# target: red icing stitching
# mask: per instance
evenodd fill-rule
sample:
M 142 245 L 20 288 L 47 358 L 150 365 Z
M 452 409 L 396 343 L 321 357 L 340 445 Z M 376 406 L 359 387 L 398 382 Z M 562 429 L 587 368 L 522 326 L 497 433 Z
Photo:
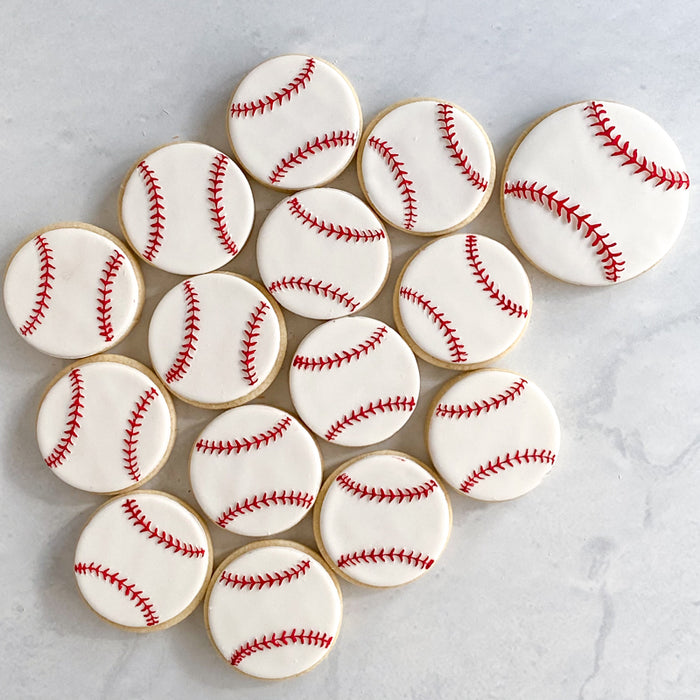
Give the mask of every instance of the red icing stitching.
M 590 122 L 589 127 L 596 129 L 595 136 L 601 136 L 604 140 L 603 147 L 614 149 L 610 156 L 626 158 L 621 167 L 632 166 L 636 168 L 635 174 L 645 174 L 644 181 L 656 180 L 654 187 L 665 185 L 666 190 L 672 189 L 688 189 L 690 185 L 689 173 L 682 171 L 675 171 L 658 165 L 644 156 L 639 156 L 637 148 L 632 149 L 629 141 L 621 142 L 621 135 L 617 133 L 602 103 L 591 101 L 584 109 Z
M 336 479 L 341 488 L 360 499 L 366 498 L 370 501 L 395 503 L 410 502 L 428 497 L 437 487 L 437 482 L 432 479 L 428 480 L 421 484 L 413 487 L 382 488 L 371 487 L 352 479 L 346 472 L 342 472 Z
M 271 184 L 276 184 L 286 176 L 290 170 L 299 165 L 311 156 L 331 148 L 353 146 L 355 145 L 357 134 L 348 130 L 341 130 L 337 132 L 335 130 L 328 134 L 318 136 L 312 141 L 308 141 L 280 161 L 274 168 L 268 179 Z
M 473 415 L 478 416 L 483 412 L 487 413 L 492 410 L 496 410 L 514 399 L 521 394 L 528 381 L 524 378 L 520 378 L 499 395 L 481 401 L 477 400 L 470 404 L 460 405 L 437 404 L 435 411 L 435 416 L 439 417 L 456 418 L 469 418 Z
M 171 383 L 181 379 L 187 372 L 197 348 L 200 316 L 199 300 L 196 290 L 190 281 L 186 280 L 183 285 L 186 302 L 186 314 L 183 341 L 179 352 L 173 364 L 167 371 L 165 375 L 166 382 Z
M 36 297 L 35 305 L 30 314 L 27 320 L 20 328 L 20 333 L 25 336 L 33 333 L 38 325 L 43 322 L 48 307 L 48 303 L 51 298 L 50 290 L 52 289 L 52 283 L 55 279 L 53 272 L 55 270 L 53 252 L 43 235 L 39 235 L 34 238 L 34 243 L 38 251 L 40 262 L 40 267 L 39 282 Z
M 347 427 L 380 413 L 399 411 L 413 411 L 417 402 L 414 397 L 397 397 L 394 399 L 378 400 L 367 405 L 353 410 L 349 415 L 345 415 L 335 423 L 331 427 L 325 434 L 325 439 L 329 441 L 335 440 L 339 434 L 347 428 Z
M 141 509 L 134 498 L 127 498 L 121 505 L 128 517 L 134 526 L 140 528 L 140 533 L 148 533 L 149 539 L 155 539 L 157 543 L 163 545 L 165 549 L 189 558 L 200 558 L 205 556 L 206 552 L 204 548 L 180 540 L 169 533 L 154 526 L 151 520 L 147 520 Z
M 262 448 L 282 437 L 283 433 L 288 429 L 292 421 L 291 417 L 287 416 L 279 421 L 271 428 L 259 434 L 243 438 L 236 438 L 233 442 L 227 441 L 199 440 L 196 444 L 196 451 L 208 454 L 224 454 L 229 455 L 233 453 L 237 454 Z
M 332 300 L 354 311 L 355 311 L 360 304 L 347 291 L 343 291 L 340 287 L 332 287 L 332 283 L 325 283 L 321 280 L 314 280 L 311 278 L 305 278 L 301 276 L 293 276 L 287 277 L 285 276 L 280 280 L 273 281 L 268 288 L 272 294 L 280 290 L 296 289 L 302 291 L 306 291 Z
M 583 231 L 585 239 L 590 239 L 589 243 L 600 258 L 606 279 L 612 282 L 618 281 L 625 265 L 625 260 L 617 260 L 623 254 L 616 249 L 617 243 L 607 240 L 610 233 L 599 233 L 600 223 L 593 224 L 588 221 L 591 215 L 578 212 L 580 205 L 567 205 L 570 197 L 563 197 L 557 198 L 558 190 L 547 190 L 545 185 L 539 186 L 537 182 L 518 181 L 514 183 L 505 183 L 504 194 L 541 204 L 561 218 L 565 218 L 567 223 L 574 223 L 576 230 Z
M 115 278 L 124 261 L 124 255 L 116 249 L 108 259 L 102 272 L 98 285 L 97 316 L 98 326 L 100 330 L 99 334 L 104 338 L 105 342 L 111 342 L 114 338 L 114 331 L 111 317 L 112 307 L 112 301 L 111 297 Z
M 293 360 L 292 365 L 295 368 L 305 370 L 316 370 L 331 369 L 339 367 L 345 362 L 350 362 L 354 360 L 358 360 L 364 355 L 368 355 L 371 350 L 373 350 L 381 344 L 388 331 L 387 327 L 382 325 L 377 328 L 370 336 L 367 340 L 363 341 L 349 350 L 344 350 L 339 352 L 335 352 L 332 356 L 326 356 L 312 357 L 300 355 L 296 355 Z
M 137 608 L 141 610 L 147 626 L 153 626 L 159 623 L 159 619 L 155 608 L 147 596 L 141 590 L 137 590 L 134 583 L 129 583 L 126 577 L 119 578 L 119 572 L 112 572 L 107 568 L 93 562 L 87 563 L 79 562 L 74 565 L 74 570 L 76 574 L 93 574 L 101 578 L 105 581 L 112 585 L 116 585 L 118 590 L 122 592 L 126 597 L 135 602 Z
M 254 101 L 242 103 L 232 103 L 230 111 L 232 117 L 249 116 L 253 116 L 257 113 L 263 114 L 266 111 L 271 111 L 277 105 L 281 106 L 284 99 L 291 100 L 292 95 L 297 94 L 307 86 L 315 69 L 315 58 L 308 58 L 305 62 L 304 66 L 300 72 L 289 82 L 287 86 Z
M 553 464 L 557 456 L 550 450 L 531 450 L 527 449 L 522 452 L 519 450 L 512 454 L 508 453 L 503 457 L 499 456 L 495 460 L 491 460 L 485 465 L 483 465 L 474 470 L 470 476 L 462 482 L 459 488 L 463 493 L 468 494 L 478 482 L 487 477 L 495 474 L 499 471 L 503 471 L 508 467 L 513 467 L 522 463 L 538 462 L 543 463 Z
M 234 651 L 230 658 L 230 663 L 235 666 L 239 665 L 245 658 L 257 652 L 285 646 L 292 644 L 298 644 L 318 646 L 329 648 L 333 640 L 332 636 L 317 631 L 301 629 L 298 633 L 295 627 L 290 631 L 276 632 L 269 636 L 265 635 L 260 639 L 255 639 L 244 644 Z
M 285 570 L 251 576 L 232 574 L 226 571 L 222 572 L 221 576 L 218 582 L 235 589 L 241 589 L 260 590 L 266 587 L 281 586 L 305 575 L 308 571 L 311 565 L 310 559 L 302 559 L 299 563 Z
M 439 130 L 443 132 L 441 136 L 446 143 L 445 146 L 451 154 L 450 158 L 454 160 L 454 165 L 460 169 L 461 173 L 465 175 L 470 183 L 478 190 L 485 191 L 488 186 L 488 181 L 469 162 L 468 156 L 464 152 L 459 143 L 454 127 L 453 106 L 441 102 L 438 106 L 438 115 L 437 120 L 440 125 Z
M 239 516 L 252 513 L 256 510 L 263 508 L 279 505 L 292 505 L 306 509 L 310 508 L 314 501 L 314 496 L 306 492 L 300 492 L 282 490 L 279 494 L 276 490 L 269 493 L 264 493 L 248 498 L 241 502 L 238 502 L 224 511 L 217 520 L 217 524 L 224 528 L 233 520 Z
M 85 399 L 83 378 L 79 368 L 75 368 L 69 374 L 69 379 L 72 387 L 71 396 L 65 430 L 59 442 L 45 460 L 45 463 L 51 468 L 55 468 L 61 465 L 70 453 L 74 442 L 77 438 L 80 427 L 80 420 L 83 416 L 82 411 Z
M 344 568 L 363 563 L 383 563 L 387 561 L 392 562 L 398 561 L 422 569 L 429 569 L 434 563 L 434 559 L 419 552 L 408 551 L 404 548 L 398 550 L 395 546 L 388 550 L 383 547 L 379 549 L 374 548 L 346 554 L 342 555 L 337 561 L 338 568 Z
M 394 176 L 394 180 L 398 183 L 398 188 L 402 196 L 404 215 L 404 219 L 403 228 L 407 230 L 413 229 L 415 225 L 417 217 L 417 201 L 415 197 L 415 189 L 413 189 L 413 181 L 408 178 L 408 173 L 403 162 L 398 159 L 398 155 L 390 146 L 387 141 L 378 139 L 378 137 L 374 136 L 368 139 L 367 144 L 376 151 L 389 167 Z
M 270 307 L 265 301 L 261 301 L 251 314 L 243 332 L 243 348 L 241 351 L 241 359 L 242 371 L 245 381 L 251 386 L 255 385 L 258 380 L 255 365 L 256 353 L 260 328 L 267 312 Z
M 211 220 L 213 221 L 220 241 L 225 250 L 232 256 L 236 256 L 239 250 L 236 244 L 232 239 L 228 231 L 223 204 L 223 196 L 222 194 L 224 177 L 229 163 L 229 159 L 225 154 L 219 153 L 214 159 L 210 173 L 209 186 L 208 191 L 211 196 L 207 199 L 211 204 L 210 210 L 212 214 Z
M 165 224 L 165 210 L 161 191 L 161 187 L 153 169 L 148 166 L 144 160 L 137 167 L 143 178 L 147 191 L 150 205 L 149 210 L 151 212 L 150 219 L 150 227 L 148 243 L 143 253 L 143 257 L 147 260 L 152 262 L 155 258 L 162 244 L 163 240 Z
M 124 467 L 133 481 L 138 482 L 141 478 L 140 470 L 138 464 L 137 448 L 144 417 L 150 405 L 158 394 L 156 387 L 151 387 L 139 397 L 133 410 L 127 422 L 127 426 L 125 430 L 126 436 L 124 439 L 125 447 L 123 450 L 124 455 L 123 459 Z

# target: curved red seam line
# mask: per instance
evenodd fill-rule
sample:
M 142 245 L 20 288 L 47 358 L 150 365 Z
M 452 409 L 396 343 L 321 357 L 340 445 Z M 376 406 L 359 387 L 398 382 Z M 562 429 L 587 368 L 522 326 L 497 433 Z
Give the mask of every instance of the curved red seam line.
M 333 640 L 332 636 L 317 631 L 301 629 L 298 633 L 296 628 L 289 631 L 276 632 L 269 636 L 265 635 L 260 639 L 255 639 L 242 645 L 231 654 L 230 661 L 231 665 L 237 666 L 247 657 L 257 652 L 294 644 L 320 646 L 324 648 L 329 648 Z
M 521 394 L 528 381 L 524 378 L 519 378 L 502 393 L 494 397 L 490 397 L 481 401 L 477 400 L 470 404 L 460 405 L 437 404 L 435 411 L 435 416 L 439 417 L 456 418 L 471 418 L 472 415 L 479 416 L 482 412 L 487 413 L 492 410 L 496 410 L 514 399 Z
M 243 332 L 243 348 L 241 351 L 241 363 L 244 380 L 251 386 L 255 385 L 258 380 L 255 367 L 256 353 L 260 328 L 269 307 L 265 301 L 261 301 L 251 314 Z
M 150 228 L 148 241 L 143 253 L 143 257 L 152 263 L 158 253 L 163 241 L 165 222 L 165 210 L 159 182 L 153 169 L 148 166 L 145 161 L 143 161 L 137 166 L 146 187 L 150 206 Z
M 65 430 L 59 442 L 45 459 L 45 463 L 51 468 L 55 468 L 61 465 L 69 455 L 77 438 L 80 427 L 80 420 L 83 416 L 84 402 L 85 397 L 83 377 L 79 368 L 75 368 L 69 374 L 69 380 L 71 384 L 71 396 Z
M 349 363 L 354 360 L 359 360 L 363 355 L 367 355 L 381 344 L 388 331 L 387 327 L 382 325 L 377 328 L 370 336 L 369 338 L 348 350 L 337 351 L 331 356 L 321 356 L 313 357 L 301 355 L 296 355 L 293 360 L 292 365 L 294 368 L 304 370 L 319 370 L 336 368 L 341 366 L 345 362 Z
M 622 157 L 626 159 L 620 167 L 631 166 L 636 168 L 635 174 L 645 174 L 644 181 L 656 180 L 654 187 L 665 185 L 665 189 L 688 189 L 690 185 L 689 173 L 682 171 L 676 171 L 658 165 L 653 161 L 639 155 L 637 148 L 631 148 L 628 140 L 621 143 L 621 135 L 615 133 L 615 128 L 612 124 L 602 103 L 592 101 L 583 109 L 590 121 L 589 126 L 597 130 L 594 135 L 604 139 L 603 147 L 614 149 L 610 157 Z
M 388 549 L 383 547 L 379 549 L 364 550 L 344 554 L 339 557 L 336 563 L 339 569 L 364 563 L 383 563 L 387 561 L 392 562 L 396 561 L 427 570 L 433 565 L 435 560 L 426 555 L 419 552 L 409 551 L 403 548 L 399 550 L 395 547 Z
M 43 235 L 39 235 L 34 238 L 34 244 L 38 251 L 40 264 L 38 289 L 37 290 L 35 304 L 28 318 L 20 328 L 20 332 L 23 336 L 30 335 L 35 331 L 36 327 L 42 323 L 48 308 L 48 303 L 51 299 L 52 281 L 56 280 L 53 273 L 55 270 L 53 252 Z
M 114 338 L 114 330 L 111 317 L 112 307 L 112 301 L 111 297 L 115 278 L 124 261 L 124 256 L 120 251 L 115 250 L 105 263 L 98 285 L 97 312 L 97 321 L 99 329 L 99 334 L 104 338 L 105 342 L 111 342 Z
M 416 405 L 416 401 L 414 397 L 397 397 L 394 399 L 378 400 L 367 405 L 353 410 L 350 414 L 344 416 L 331 426 L 325 435 L 325 439 L 329 441 L 335 440 L 340 433 L 353 424 L 359 422 L 379 413 L 398 411 L 413 411 Z
M 149 407 L 158 394 L 156 387 L 151 387 L 139 397 L 133 410 L 127 422 L 124 441 L 125 446 L 122 450 L 124 454 L 123 461 L 123 465 L 129 476 L 132 481 L 137 482 L 141 479 L 141 475 L 138 462 L 137 448 L 144 417 Z
M 224 528 L 233 520 L 239 516 L 252 513 L 257 510 L 278 505 L 290 505 L 300 507 L 306 509 L 310 508 L 314 501 L 314 496 L 307 492 L 298 491 L 298 492 L 291 491 L 287 492 L 286 489 L 278 493 L 276 490 L 269 493 L 267 492 L 247 498 L 243 502 L 238 502 L 221 513 L 216 522 L 220 526 Z
M 625 260 L 618 260 L 622 255 L 621 251 L 616 250 L 617 244 L 608 240 L 610 233 L 599 233 L 600 223 L 590 223 L 590 214 L 582 214 L 578 212 L 580 205 L 567 205 L 570 197 L 563 197 L 557 198 L 558 190 L 547 191 L 546 185 L 538 186 L 537 182 L 518 181 L 514 183 L 505 183 L 504 190 L 504 195 L 512 195 L 519 199 L 529 200 L 544 206 L 559 217 L 565 219 L 567 223 L 574 223 L 576 231 L 583 231 L 584 238 L 588 240 L 596 255 L 600 257 L 606 279 L 612 282 L 618 282 L 625 265 Z
M 183 284 L 186 304 L 186 312 L 184 332 L 181 348 L 174 362 L 165 374 L 165 380 L 169 383 L 180 380 L 187 372 L 197 348 L 200 316 L 199 301 L 195 286 L 187 279 Z
M 210 210 L 212 215 L 211 219 L 213 223 L 219 240 L 224 249 L 234 258 L 239 251 L 238 247 L 229 235 L 223 204 L 223 180 L 227 170 L 229 159 L 225 154 L 219 153 L 214 159 L 210 173 L 208 192 L 210 193 L 208 200 L 211 204 Z
M 324 283 L 323 280 L 315 280 L 301 276 L 292 276 L 288 277 L 284 276 L 282 279 L 273 281 L 268 288 L 272 294 L 281 290 L 293 290 L 306 291 L 327 298 L 348 308 L 352 311 L 356 310 L 359 304 L 349 292 L 343 290 L 339 287 L 332 288 L 332 283 Z
M 354 480 L 345 471 L 336 478 L 340 488 L 361 499 L 366 498 L 377 503 L 387 502 L 396 503 L 410 502 L 428 497 L 437 487 L 437 482 L 431 478 L 418 486 L 408 487 L 387 488 L 370 486 Z
M 538 462 L 541 463 L 554 464 L 556 456 L 551 450 L 533 450 L 527 449 L 522 452 L 519 450 L 512 454 L 508 453 L 504 456 L 499 456 L 493 460 L 489 460 L 486 465 L 482 465 L 473 471 L 460 485 L 459 490 L 466 494 L 468 494 L 478 482 L 486 478 L 495 474 L 499 471 L 503 471 L 508 467 L 514 467 L 522 463 Z
M 282 437 L 283 433 L 288 429 L 292 421 L 291 417 L 287 416 L 279 421 L 271 428 L 256 435 L 243 438 L 237 438 L 232 441 L 217 441 L 200 439 L 196 444 L 195 448 L 197 452 L 201 452 L 207 454 L 224 454 L 229 455 L 233 453 L 237 454 L 260 449 Z
M 310 559 L 303 559 L 297 564 L 285 570 L 251 576 L 241 575 L 223 571 L 218 581 L 221 584 L 236 589 L 260 590 L 266 587 L 281 586 L 294 580 L 302 577 L 309 571 L 311 564 Z

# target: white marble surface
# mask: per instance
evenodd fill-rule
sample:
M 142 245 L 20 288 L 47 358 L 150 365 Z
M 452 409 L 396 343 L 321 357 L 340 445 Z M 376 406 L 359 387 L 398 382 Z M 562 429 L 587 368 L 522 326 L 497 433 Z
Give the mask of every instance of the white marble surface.
M 532 323 L 520 345 L 499 364 L 531 377 L 550 395 L 562 419 L 563 441 L 558 468 L 542 487 L 517 502 L 487 505 L 454 496 L 454 531 L 446 553 L 430 575 L 403 589 L 376 592 L 344 584 L 345 618 L 338 645 L 315 671 L 280 685 L 249 680 L 227 667 L 208 644 L 200 607 L 188 620 L 165 632 L 136 636 L 102 623 L 77 595 L 70 565 L 81 525 L 103 499 L 71 490 L 47 471 L 35 445 L 33 422 L 43 387 L 65 363 L 41 355 L 23 343 L 0 313 L 2 403 L 0 628 L 3 698 L 409 698 L 529 700 L 696 700 L 700 695 L 700 442 L 698 400 L 700 217 L 694 184 L 689 218 L 678 244 L 657 268 L 616 288 L 582 289 L 551 280 L 529 266 L 535 301 Z M 267 57 L 290 51 L 315 53 L 336 63 L 354 82 L 367 119 L 391 102 L 416 96 L 440 96 L 463 105 L 481 121 L 493 140 L 499 171 L 514 139 L 533 118 L 561 104 L 592 97 L 617 99 L 647 112 L 664 125 L 683 151 L 692 178 L 700 178 L 698 129 L 700 64 L 696 33 L 700 15 L 698 3 L 504 2 L 492 5 L 473 2 L 246 3 L 242 2 L 61 3 L 5 1 L 0 9 L 0 161 L 2 165 L 0 255 L 3 265 L 20 240 L 34 229 L 59 220 L 83 220 L 117 232 L 117 191 L 123 175 L 139 154 L 173 139 L 199 139 L 228 152 L 223 116 L 230 91 L 246 71 Z M 196 434 L 215 413 L 176 404 L 180 426 L 175 451 L 153 485 L 193 502 L 187 479 L 187 453 Z M 420 364 L 424 382 L 419 410 L 404 429 L 384 445 L 427 458 L 421 433 L 427 402 L 451 372 Z M 146 326 L 156 301 L 178 278 L 146 268 L 148 297 L 143 320 L 117 350 L 146 362 Z M 397 271 L 421 240 L 391 231 L 395 260 L 386 290 L 366 312 L 390 322 L 390 295 Z M 470 228 L 509 244 L 495 197 Z M 254 185 L 258 225 L 281 196 Z M 253 238 L 230 268 L 256 277 Z M 265 398 L 290 409 L 284 371 Z M 226 532 L 214 532 L 218 559 L 244 541 Z M 324 446 L 327 472 L 358 451 Z M 291 348 L 315 323 L 288 316 Z M 288 535 L 312 545 L 309 518 Z M 352 168 L 335 184 L 359 192 Z

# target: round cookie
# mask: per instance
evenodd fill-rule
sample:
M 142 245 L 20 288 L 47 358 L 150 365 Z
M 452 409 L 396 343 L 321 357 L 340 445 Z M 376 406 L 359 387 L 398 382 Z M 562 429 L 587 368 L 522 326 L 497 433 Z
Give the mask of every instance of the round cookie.
M 282 306 L 301 316 L 325 320 L 345 316 L 363 308 L 373 300 L 385 282 L 391 261 L 390 243 L 382 224 L 364 202 L 348 192 L 330 188 L 316 188 L 297 193 L 280 202 L 270 213 L 261 227 L 257 243 L 257 261 L 263 283 Z
M 291 363 L 289 379 L 292 401 L 300 417 L 312 431 L 327 441 L 346 446 L 362 446 L 377 443 L 396 433 L 409 419 L 416 406 L 420 384 L 417 362 L 409 347 L 398 333 L 382 322 L 366 317 L 347 317 L 327 322 L 308 333 L 299 345 Z
M 442 387 L 429 409 L 426 429 L 428 449 L 433 463 L 439 474 L 454 488 L 475 499 L 485 501 L 503 501 L 516 498 L 534 489 L 553 468 L 560 445 L 560 425 L 552 404 L 539 387 L 523 377 L 505 370 L 485 369 L 459 376 Z
M 190 458 L 190 480 L 194 494 L 206 515 L 219 526 L 235 533 L 248 536 L 267 536 L 284 531 L 298 523 L 312 507 L 321 485 L 322 473 L 321 455 L 313 438 L 297 419 L 282 410 L 267 405 L 248 405 L 232 409 L 220 415 L 207 425 L 195 441 Z
M 472 234 L 456 233 L 431 242 L 421 248 L 409 259 L 399 277 L 394 294 L 394 317 L 398 330 L 417 355 L 435 365 L 452 369 L 474 368 L 489 362 L 504 354 L 514 346 L 525 331 L 531 310 L 532 296 L 527 274 L 515 256 L 504 246 L 488 237 Z
M 62 370 L 49 384 L 39 407 L 36 426 L 37 441 L 44 461 L 54 474 L 72 487 L 101 494 L 110 494 L 131 491 L 155 476 L 169 456 L 175 437 L 175 413 L 171 399 L 163 385 L 147 367 L 129 358 L 116 355 L 102 355 L 76 362 Z
M 231 261 L 245 244 L 252 228 L 255 208 L 251 188 L 242 172 L 229 157 L 212 147 L 201 143 L 185 142 L 165 145 L 148 153 L 133 166 L 126 176 L 120 191 L 119 212 L 122 231 L 132 247 L 143 260 L 167 272 L 185 275 L 205 273 L 221 267 Z
M 668 251 L 678 237 L 687 213 L 690 181 L 680 152 L 666 132 L 648 116 L 632 108 L 614 102 L 591 100 L 565 106 L 543 117 L 526 131 L 511 151 L 504 171 L 501 201 L 505 223 L 515 243 L 532 263 L 545 272 L 565 282 L 595 286 L 613 284 L 635 277 L 655 265 Z
M 227 121 L 229 138 L 234 154 L 245 170 L 257 181 L 275 189 L 291 191 L 324 185 L 339 175 L 354 157 L 362 127 L 362 113 L 356 94 L 346 77 L 332 65 L 320 59 L 306 55 L 292 54 L 275 57 L 260 64 L 245 76 L 235 90 L 229 103 Z
M 44 228 L 31 235 L 10 258 L 4 281 L 4 303 L 11 323 L 22 337 L 37 350 L 56 357 L 70 359 L 85 357 L 107 350 L 125 338 L 139 318 L 144 300 L 143 281 L 137 262 L 119 240 L 104 230 L 84 223 L 64 223 Z
M 314 532 L 319 549 L 334 571 L 351 582 L 376 587 L 388 587 L 406 584 L 422 576 L 431 568 L 446 546 L 451 531 L 451 510 L 447 494 L 427 467 L 412 457 L 401 452 L 383 451 L 359 456 L 343 464 L 330 475 L 323 486 L 314 513 Z
M 189 615 L 202 598 L 211 575 L 213 558 L 211 539 L 202 519 L 188 506 L 171 495 L 157 491 L 139 490 L 133 494 L 118 496 L 108 501 L 93 514 L 83 529 L 76 548 L 74 570 L 80 593 L 89 606 L 103 619 L 125 629 L 142 632 L 170 627 Z
M 342 599 L 339 586 L 319 556 L 304 546 L 286 540 L 268 540 L 252 543 L 237 550 L 227 557 L 215 573 L 208 588 L 204 604 L 205 623 L 213 645 L 225 660 L 242 673 L 262 679 L 283 679 L 309 671 L 327 656 L 338 635 L 342 616 Z
M 366 128 L 358 153 L 358 174 L 363 192 L 372 206 L 384 220 L 400 230 L 419 235 L 437 235 L 453 231 L 475 218 L 488 201 L 494 185 L 495 175 L 495 161 L 492 146 L 481 125 L 463 109 L 449 102 L 421 98 L 395 104 L 380 113 Z
M 261 286 L 241 276 L 227 272 L 214 272 L 185 280 L 166 293 L 153 312 L 149 328 L 149 349 L 154 369 L 171 392 L 187 403 L 206 408 L 228 408 L 242 404 L 260 394 L 271 384 L 280 368 L 286 346 L 286 334 L 283 317 L 276 303 Z

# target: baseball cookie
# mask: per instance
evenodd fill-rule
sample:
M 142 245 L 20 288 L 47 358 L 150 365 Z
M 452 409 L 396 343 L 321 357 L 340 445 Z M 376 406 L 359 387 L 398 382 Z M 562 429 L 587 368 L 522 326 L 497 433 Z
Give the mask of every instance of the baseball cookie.
M 185 275 L 205 273 L 219 268 L 232 260 L 244 245 L 252 228 L 254 213 L 254 204 L 251 189 L 243 173 L 229 157 L 210 146 L 201 143 L 185 142 L 165 145 L 150 152 L 135 164 L 127 175 L 120 191 L 120 223 L 125 236 L 133 248 L 143 260 L 165 271 Z
M 422 235 L 436 235 L 452 231 L 474 219 L 487 203 L 494 185 L 495 163 L 492 147 L 483 129 L 470 114 L 453 104 L 432 99 L 416 99 L 393 105 L 378 115 L 365 130 L 358 154 L 358 174 L 363 191 L 374 209 L 391 225 L 406 232 Z
M 271 384 L 280 368 L 286 345 L 286 333 L 282 314 L 276 303 L 261 286 L 243 277 L 227 272 L 214 272 L 185 280 L 166 293 L 155 309 L 149 327 L 149 349 L 154 369 L 172 393 L 188 403 L 207 408 L 227 408 L 242 404 L 260 394 Z
M 9 317 L 17 332 L 37 350 L 56 357 L 70 359 L 90 356 L 108 349 L 120 342 L 130 331 L 139 317 L 144 300 L 143 281 L 137 262 L 118 239 L 102 229 L 83 223 L 65 223 L 41 229 L 24 242 L 9 260 L 4 283 L 4 302 Z
M 511 152 L 505 168 L 501 198 L 506 225 L 515 243 L 532 263 L 544 271 L 566 282 L 584 285 L 608 285 L 635 277 L 656 264 L 669 250 L 679 235 L 688 209 L 690 180 L 678 149 L 666 132 L 651 118 L 634 109 L 617 103 L 592 100 L 563 107 L 545 116 L 526 131 Z
M 157 473 L 169 456 L 175 436 L 175 414 L 171 399 L 162 384 L 150 370 L 132 359 L 115 355 L 101 355 L 69 365 L 52 380 L 40 404 L 36 428 L 38 444 L 44 461 L 54 474 L 70 485 L 83 490 L 104 494 L 130 491 L 145 483 Z
M 408 583 L 420 577 L 431 568 L 446 546 L 451 528 L 451 511 L 447 494 L 427 467 L 408 455 L 398 452 L 385 451 L 362 455 L 343 464 L 324 483 L 314 514 L 314 531 L 319 549 L 335 571 L 351 582 L 377 587 L 390 587 Z
M 400 333 L 419 356 L 435 365 L 455 369 L 480 366 L 502 355 L 514 346 L 523 334 L 528 323 L 532 300 L 530 284 L 524 269 L 514 255 L 501 244 L 485 236 L 459 233 L 443 237 L 419 249 L 409 260 L 398 279 L 394 297 L 394 318 Z
M 314 439 L 298 421 L 286 412 L 266 405 L 249 405 L 232 409 L 214 419 L 201 433 L 194 444 L 190 459 L 190 476 L 193 492 L 206 515 L 219 526 L 235 533 L 248 536 L 265 536 L 282 532 L 299 522 L 313 506 L 321 483 L 322 465 L 320 453 Z
M 460 376 L 449 382 L 440 390 L 429 411 L 427 422 L 427 444 L 432 461 L 440 475 L 454 488 L 475 499 L 486 501 L 505 501 L 521 496 L 536 487 L 554 466 L 560 443 L 560 427 L 554 408 L 543 392 L 532 382 L 516 374 L 502 370 L 486 369 Z
M 227 121 L 231 146 L 237 159 L 253 178 L 272 188 L 290 191 L 319 186 L 330 182 L 344 170 L 354 156 L 362 127 L 362 114 L 355 91 L 342 73 L 326 61 L 306 55 L 284 55 L 264 61 L 245 76 L 234 92 L 229 105 Z
M 319 556 L 297 543 L 281 540 L 269 540 L 250 544 L 232 553 L 216 571 L 208 588 L 204 606 L 205 621 L 212 643 L 226 661 L 245 674 L 264 679 L 281 679 L 307 672 L 325 658 L 337 637 L 342 619 L 342 600 L 339 586 Z
M 417 362 L 409 347 L 394 330 L 382 322 L 366 317 L 348 317 L 327 322 L 311 331 L 301 342 L 293 358 L 290 370 L 290 390 L 293 403 L 300 417 L 312 431 L 327 441 L 346 446 L 362 446 L 377 443 L 396 433 L 409 419 L 416 406 L 420 384 Z
M 317 319 L 338 318 L 362 309 L 374 299 L 386 280 L 391 260 L 389 239 L 380 221 L 362 201 L 348 192 L 330 188 L 316 188 L 297 193 L 280 202 L 270 213 L 260 229 L 257 245 L 257 262 L 264 284 L 282 306 L 299 315 Z
M 170 495 L 156 491 L 141 490 L 131 495 L 112 498 L 91 516 L 80 537 L 76 549 L 74 571 L 80 592 L 87 603 L 100 617 L 121 627 L 134 631 L 148 631 L 172 626 L 189 615 L 203 597 L 212 569 L 212 547 L 209 534 L 200 517 L 187 505 Z

